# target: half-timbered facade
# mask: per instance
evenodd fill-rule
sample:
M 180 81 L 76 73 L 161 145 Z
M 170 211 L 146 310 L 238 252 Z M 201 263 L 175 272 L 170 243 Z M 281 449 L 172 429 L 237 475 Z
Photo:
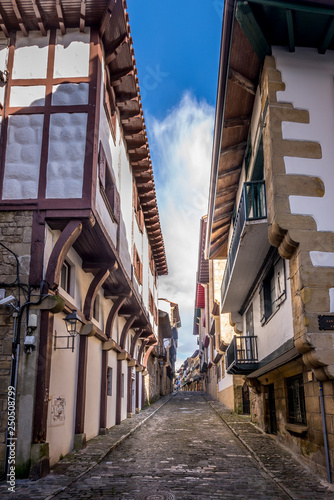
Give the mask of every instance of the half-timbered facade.
M 50 2 L 42 0 L 29 2 L 3 1 L 0 8 L 1 130 L 0 172 L 1 226 L 2 257 L 1 268 L 3 296 L 14 296 L 15 323 L 7 306 L 0 307 L 2 356 L 1 398 L 7 399 L 7 388 L 15 379 L 12 357 L 16 359 L 17 381 L 17 472 L 23 476 L 31 471 L 38 477 L 63 455 L 141 409 L 144 399 L 144 371 L 158 335 L 158 277 L 168 272 L 158 210 L 150 153 L 146 134 L 134 53 L 125 0 L 66 0 Z M 65 319 L 75 309 L 77 318 L 76 335 L 68 336 Z M 1 459 L 4 464 L 6 445 L 1 446 Z
M 221 284 L 221 313 L 228 313 L 236 334 L 226 352 L 228 374 L 242 375 L 251 389 L 251 418 L 266 431 L 274 434 L 329 479 L 334 460 L 332 419 L 334 395 L 333 279 L 334 255 L 332 139 L 334 129 L 333 82 L 334 43 L 332 17 L 334 13 L 333 2 L 324 0 L 279 1 L 273 0 L 225 1 L 211 175 L 206 252 L 211 260 L 227 260 Z

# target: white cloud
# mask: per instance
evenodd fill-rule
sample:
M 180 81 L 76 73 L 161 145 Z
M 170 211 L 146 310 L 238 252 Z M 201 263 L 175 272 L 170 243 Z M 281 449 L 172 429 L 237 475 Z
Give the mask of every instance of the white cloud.
M 160 278 L 159 295 L 179 304 L 182 326 L 179 332 L 179 354 L 182 359 L 192 354 L 197 347 L 196 338 L 192 335 L 195 293 L 195 286 L 198 256 L 200 217 L 206 214 L 209 185 L 214 115 L 214 109 L 204 101 L 199 101 L 189 93 L 186 93 L 177 107 L 173 108 L 163 121 L 149 118 L 150 142 L 154 165 L 158 204 L 169 270 L 168 276 Z

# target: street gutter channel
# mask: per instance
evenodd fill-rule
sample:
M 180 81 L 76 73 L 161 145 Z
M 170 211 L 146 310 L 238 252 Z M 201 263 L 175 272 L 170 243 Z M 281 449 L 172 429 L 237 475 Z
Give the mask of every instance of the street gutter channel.
M 210 406 L 225 424 L 232 432 L 241 443 L 247 450 L 253 458 L 257 463 L 258 467 L 264 471 L 270 478 L 274 482 L 276 486 L 280 487 L 289 498 L 293 500 L 296 500 L 296 497 L 292 493 L 273 473 L 268 470 L 254 450 L 247 444 L 229 424 L 225 419 L 221 413 L 211 404 L 210 400 L 206 399 L 206 397 L 202 394 L 204 399 Z
M 65 486 L 56 491 L 43 500 L 49 500 L 57 496 L 64 491 L 81 478 L 92 470 L 98 465 L 100 464 L 102 460 L 116 448 L 126 439 L 131 435 L 139 428 L 148 420 L 154 415 L 171 400 L 177 394 L 176 392 L 171 394 L 172 395 L 155 410 L 151 413 L 143 420 L 137 424 L 134 428 L 122 436 L 104 453 L 99 458 L 96 463 L 93 464 L 80 474 L 77 476 Z

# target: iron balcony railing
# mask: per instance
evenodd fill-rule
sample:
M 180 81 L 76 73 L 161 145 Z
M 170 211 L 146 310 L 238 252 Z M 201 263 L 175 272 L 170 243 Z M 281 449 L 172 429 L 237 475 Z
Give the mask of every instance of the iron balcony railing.
M 246 372 L 250 373 L 257 368 L 258 361 L 257 342 L 257 336 L 235 336 L 226 351 L 227 363 L 227 372 L 230 374 L 246 373 Z
M 229 284 L 237 252 L 239 246 L 241 233 L 247 221 L 251 221 L 265 219 L 267 218 L 267 214 L 265 188 L 265 181 L 253 181 L 244 183 L 242 192 L 236 216 L 225 269 L 221 287 L 221 302 L 223 305 Z

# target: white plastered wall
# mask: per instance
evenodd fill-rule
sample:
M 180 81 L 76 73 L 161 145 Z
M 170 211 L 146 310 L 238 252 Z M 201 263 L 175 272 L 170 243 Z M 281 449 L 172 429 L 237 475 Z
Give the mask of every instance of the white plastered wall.
M 334 219 L 332 215 L 334 211 L 334 172 L 332 160 L 334 156 L 334 143 L 333 139 L 334 121 L 334 51 L 328 51 L 323 55 L 319 55 L 316 49 L 302 48 L 296 48 L 296 53 L 290 53 L 283 49 L 274 47 L 273 52 L 276 62 L 277 69 L 282 72 L 282 80 L 286 86 L 286 90 L 277 92 L 277 101 L 290 102 L 297 108 L 309 110 L 310 124 L 305 124 L 290 122 L 283 122 L 283 139 L 316 141 L 320 143 L 322 152 L 322 159 L 316 159 L 285 157 L 286 174 L 300 174 L 318 177 L 323 181 L 325 188 L 325 197 L 289 196 L 290 206 L 292 214 L 311 215 L 316 222 L 318 231 L 334 231 Z
M 122 361 L 122 373 L 124 376 L 124 397 L 121 398 L 121 420 L 123 420 L 127 418 L 127 397 L 128 377 L 128 365 L 127 361 Z
M 89 76 L 89 64 L 90 42 L 90 29 L 86 28 L 84 32 L 81 32 L 77 29 L 67 29 L 66 34 L 62 35 L 59 29 L 57 30 L 54 67 L 54 78 L 67 77 L 85 77 Z
M 286 279 L 285 283 L 286 295 L 286 299 L 280 306 L 276 313 L 274 313 L 267 323 L 263 327 L 261 323 L 260 297 L 259 288 L 255 291 L 254 297 L 252 302 L 253 308 L 254 336 L 257 336 L 258 357 L 259 361 L 267 356 L 277 349 L 287 341 L 293 338 L 293 320 L 292 311 L 291 288 L 287 279 L 289 275 L 289 261 L 284 261 L 285 265 Z M 243 316 L 243 320 L 244 324 L 243 331 L 246 332 L 246 312 Z
M 46 439 L 49 444 L 50 456 L 50 464 L 52 465 L 60 460 L 60 454 L 65 455 L 73 449 L 73 445 L 75 428 L 75 419 L 77 384 L 79 341 L 79 337 L 75 336 L 74 352 L 70 349 L 59 349 L 52 351 L 52 358 L 51 369 L 47 427 L 47 434 Z M 64 320 L 65 314 L 57 314 L 54 318 L 54 334 L 61 335 L 66 335 L 66 329 Z M 57 346 L 64 346 L 67 339 L 57 339 Z
M 8 121 L 8 128 L 6 157 L 3 187 L 3 199 L 37 199 L 42 140 L 43 126 L 44 116 L 36 113 L 35 115 L 25 115 L 9 116 Z
M 116 423 L 116 400 L 117 368 L 117 353 L 114 351 L 108 351 L 108 367 L 112 368 L 112 395 L 107 397 L 107 428 L 113 427 Z
M 99 434 L 100 418 L 100 403 L 101 381 L 102 359 L 102 343 L 94 337 L 90 337 L 88 340 L 87 367 L 86 384 L 86 396 L 84 433 L 86 433 L 86 439 L 88 440 Z

